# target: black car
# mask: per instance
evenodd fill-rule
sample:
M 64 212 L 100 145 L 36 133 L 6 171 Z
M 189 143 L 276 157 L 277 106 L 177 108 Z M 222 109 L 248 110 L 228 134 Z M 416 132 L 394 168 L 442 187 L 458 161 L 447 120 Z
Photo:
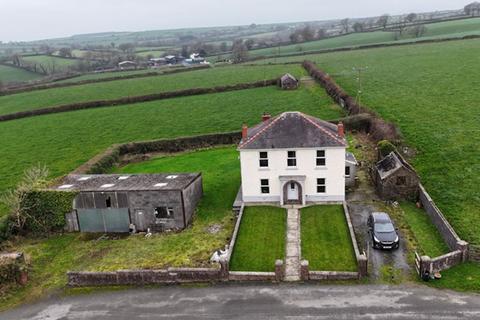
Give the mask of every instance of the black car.
M 392 221 L 387 213 L 379 212 L 374 212 L 370 214 L 368 220 L 368 224 L 369 232 L 371 236 L 372 240 L 373 248 L 384 249 L 397 249 L 399 246 L 399 238 L 395 228 Z

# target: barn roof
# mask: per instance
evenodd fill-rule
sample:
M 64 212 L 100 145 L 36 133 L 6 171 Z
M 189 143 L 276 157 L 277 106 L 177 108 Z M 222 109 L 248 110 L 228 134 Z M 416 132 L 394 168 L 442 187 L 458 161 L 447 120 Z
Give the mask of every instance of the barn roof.
M 92 175 L 76 174 L 72 174 L 67 176 L 58 184 L 50 188 L 50 190 L 65 191 L 85 191 L 94 192 L 98 191 L 102 192 L 115 191 L 145 191 L 168 190 L 183 190 L 201 175 L 200 173 L 163 173 L 159 174 L 96 174 Z
M 416 174 L 415 170 L 399 155 L 396 152 L 392 152 L 385 157 L 376 164 L 376 168 L 382 180 L 388 177 L 394 173 L 402 167 L 410 171 L 414 174 Z
M 291 79 L 297 81 L 297 80 L 294 76 L 289 73 L 287 73 L 281 77 L 281 81 L 286 81 L 284 80 Z
M 239 149 L 263 149 L 286 148 L 337 147 L 346 147 L 346 139 L 338 135 L 338 129 L 336 125 L 330 123 L 314 117 L 298 112 L 286 112 L 263 122 L 254 127 L 248 129 L 247 137 L 240 142 Z

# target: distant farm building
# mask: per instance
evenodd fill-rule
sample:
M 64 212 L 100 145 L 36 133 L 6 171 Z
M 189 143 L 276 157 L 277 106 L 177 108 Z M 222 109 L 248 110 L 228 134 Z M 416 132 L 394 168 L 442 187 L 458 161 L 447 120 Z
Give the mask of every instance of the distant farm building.
M 414 169 L 396 152 L 392 152 L 375 165 L 374 179 L 378 193 L 384 199 L 388 199 L 392 200 L 397 199 L 416 199 L 418 194 L 419 179 Z
M 298 80 L 292 75 L 288 73 L 286 74 L 280 78 L 279 84 L 281 88 L 286 90 L 290 90 L 298 88 Z
M 118 62 L 118 67 L 123 70 L 124 69 L 132 69 L 137 67 L 137 63 L 136 63 L 133 61 L 123 61 L 119 63 Z
M 79 192 L 73 202 L 72 212 L 66 215 L 69 231 L 94 232 L 112 232 L 147 231 L 148 229 L 159 232 L 171 229 L 177 230 L 186 228 L 190 222 L 199 201 L 203 194 L 202 179 L 201 174 L 197 173 L 187 174 L 133 174 L 69 175 L 57 186 L 52 190 L 61 191 L 71 191 Z
M 152 58 L 150 59 L 149 60 L 149 65 L 154 67 L 157 66 L 161 66 L 166 64 L 167 63 L 165 58 Z

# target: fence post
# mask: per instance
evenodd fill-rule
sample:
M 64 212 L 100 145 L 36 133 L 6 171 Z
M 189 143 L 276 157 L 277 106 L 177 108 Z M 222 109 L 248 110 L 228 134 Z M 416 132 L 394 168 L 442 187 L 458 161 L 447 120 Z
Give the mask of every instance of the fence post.
M 368 275 L 368 259 L 365 253 L 362 253 L 364 254 L 360 254 L 357 258 L 358 264 L 358 276 L 360 280 Z
M 284 276 L 284 261 L 279 259 L 275 261 L 275 278 L 277 282 L 279 282 L 283 280 Z
M 229 264 L 227 259 L 220 259 L 219 264 L 220 262 L 220 276 L 221 280 L 225 280 L 224 281 L 228 280 L 229 276 Z
M 306 281 L 304 280 L 309 280 L 309 261 L 307 260 L 302 260 L 300 265 L 301 269 L 300 276 L 301 274 L 301 280 Z
M 431 258 L 428 256 L 421 256 L 420 259 L 420 277 L 423 277 L 424 273 L 427 271 L 431 274 L 433 270 L 432 269 L 432 265 Z

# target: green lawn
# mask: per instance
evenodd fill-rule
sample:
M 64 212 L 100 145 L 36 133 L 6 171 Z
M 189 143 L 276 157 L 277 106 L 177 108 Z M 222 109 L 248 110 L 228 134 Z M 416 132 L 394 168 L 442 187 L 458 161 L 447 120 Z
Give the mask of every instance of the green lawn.
M 223 248 L 228 242 L 233 231 L 233 216 L 231 208 L 240 184 L 240 175 L 238 153 L 234 147 L 224 147 L 207 150 L 155 158 L 146 162 L 131 164 L 116 171 L 126 173 L 191 172 L 202 172 L 204 195 L 197 209 L 192 226 L 181 232 L 169 234 L 157 234 L 148 239 L 140 235 L 123 237 L 116 240 L 105 240 L 97 241 L 100 235 L 75 234 L 57 235 L 47 239 L 22 239 L 9 245 L 13 249 L 26 252 L 31 261 L 30 281 L 26 288 L 22 288 L 3 295 L 0 299 L 0 310 L 22 302 L 24 303 L 37 298 L 55 289 L 63 288 L 66 284 L 65 273 L 69 270 L 112 271 L 120 269 L 161 268 L 172 266 L 193 267 L 210 267 L 209 258 L 216 249 Z M 220 232 L 213 234 L 207 229 L 214 224 L 221 227 Z
M 301 246 L 302 258 L 309 261 L 310 270 L 315 271 L 357 271 L 357 266 L 356 259 L 343 209 L 341 205 L 323 205 L 301 209 Z
M 340 118 L 343 113 L 338 106 L 332 104 L 330 99 L 321 88 L 316 86 L 292 91 L 284 91 L 274 87 L 262 88 L 149 102 L 110 108 L 102 108 L 28 118 L 0 123 L 0 145 L 2 145 L 2 155 L 0 159 L 0 191 L 13 186 L 26 168 L 39 163 L 47 164 L 53 176 L 61 176 L 71 171 L 95 155 L 101 152 L 114 143 L 197 135 L 210 133 L 236 131 L 241 129 L 242 122 L 253 125 L 259 122 L 262 112 L 269 112 L 273 115 L 286 111 L 297 110 L 326 119 Z
M 408 42 L 420 40 L 449 37 L 461 37 L 472 34 L 476 35 L 480 34 L 480 18 L 471 18 L 473 19 L 459 20 L 446 22 L 427 24 L 427 30 L 423 36 L 419 38 L 415 38 L 411 35 L 406 33 L 399 40 L 395 40 L 394 32 L 386 32 L 382 31 L 359 33 L 355 33 L 343 36 L 321 40 L 303 43 L 288 45 L 272 48 L 253 50 L 248 53 L 252 56 L 268 56 L 272 55 L 296 53 L 327 49 L 365 45 L 379 43 Z
M 286 210 L 281 208 L 261 206 L 263 207 L 246 207 L 243 216 L 236 242 L 231 259 L 230 268 L 233 271 L 250 271 L 273 272 L 275 268 L 275 260 L 280 259 L 284 260 L 285 254 L 286 216 Z
M 40 74 L 35 73 L 11 66 L 0 65 L 0 82 L 4 83 L 5 84 L 12 82 L 22 82 L 26 81 L 35 80 L 42 78 L 42 75 Z
M 404 217 L 416 239 L 418 244 L 417 250 L 420 255 L 428 255 L 433 258 L 448 253 L 450 250 L 442 238 L 438 230 L 424 210 L 417 208 L 412 202 L 404 202 L 400 204 L 404 213 Z
M 189 72 L 143 78 L 121 80 L 80 85 L 68 87 L 34 91 L 0 97 L 0 114 L 4 114 L 46 107 L 86 101 L 121 98 L 121 97 L 134 96 L 199 87 L 210 87 L 263 80 L 278 77 L 288 72 L 298 76 L 306 72 L 298 65 L 289 65 L 287 66 L 234 66 L 206 69 Z

